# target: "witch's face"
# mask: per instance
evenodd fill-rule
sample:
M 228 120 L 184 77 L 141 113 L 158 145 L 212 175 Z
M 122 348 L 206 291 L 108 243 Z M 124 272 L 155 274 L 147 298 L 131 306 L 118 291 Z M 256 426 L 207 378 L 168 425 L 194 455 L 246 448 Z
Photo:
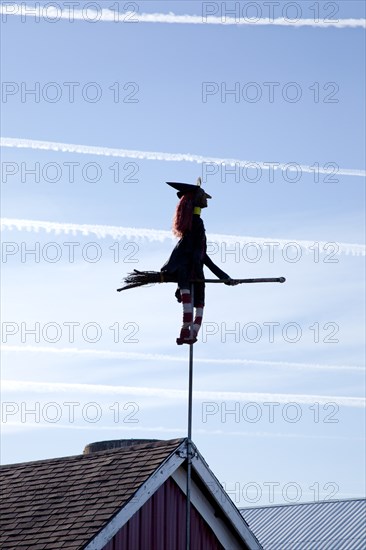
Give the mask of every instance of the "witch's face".
M 202 208 L 206 208 L 208 206 L 207 197 L 207 196 L 203 189 L 200 189 L 197 194 L 195 200 L 195 206 Z

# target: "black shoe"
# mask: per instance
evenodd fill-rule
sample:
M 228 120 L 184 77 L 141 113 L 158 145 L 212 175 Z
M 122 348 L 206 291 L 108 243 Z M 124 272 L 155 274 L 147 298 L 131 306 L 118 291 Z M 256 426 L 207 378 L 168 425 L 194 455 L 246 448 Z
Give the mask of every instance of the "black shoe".
M 197 342 L 197 338 L 195 337 L 191 338 L 177 338 L 176 341 L 177 345 L 189 344 L 189 345 L 193 344 Z

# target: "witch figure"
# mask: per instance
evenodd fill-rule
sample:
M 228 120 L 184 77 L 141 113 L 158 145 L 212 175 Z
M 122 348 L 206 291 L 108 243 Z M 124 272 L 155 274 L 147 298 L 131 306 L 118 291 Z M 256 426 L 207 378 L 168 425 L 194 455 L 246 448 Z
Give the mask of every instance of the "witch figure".
M 173 233 L 180 239 L 168 260 L 161 269 L 162 278 L 168 280 L 177 280 L 178 286 L 175 295 L 179 303 L 183 304 L 183 322 L 180 334 L 176 341 L 178 345 L 195 343 L 201 326 L 205 301 L 205 288 L 203 267 L 207 266 L 219 279 L 226 280 L 225 284 L 235 285 L 236 281 L 232 279 L 213 262 L 207 254 L 207 249 L 205 229 L 201 216 L 201 210 L 209 205 L 207 200 L 212 198 L 201 186 L 201 178 L 198 178 L 197 185 L 184 183 L 166 182 L 177 191 L 177 195 L 180 200 L 176 208 L 173 224 Z M 192 280 L 193 284 L 193 304 L 191 294 Z M 193 316 L 193 307 L 195 307 L 195 315 Z
M 197 178 L 197 185 L 174 182 L 165 182 L 178 191 L 177 195 L 180 200 L 176 208 L 173 224 L 173 233 L 180 239 L 168 260 L 159 271 L 141 271 L 135 270 L 124 278 L 124 286 L 117 289 L 118 292 L 133 288 L 159 283 L 178 283 L 178 287 L 175 293 L 176 298 L 183 306 L 183 323 L 180 334 L 176 341 L 178 345 L 195 343 L 201 326 L 205 301 L 205 280 L 203 267 L 207 266 L 218 278 L 223 283 L 232 286 L 243 283 L 270 283 L 275 282 L 282 283 L 286 281 L 285 277 L 256 278 L 248 279 L 233 279 L 218 267 L 208 256 L 205 230 L 200 211 L 208 206 L 207 200 L 212 198 L 201 186 L 201 178 Z M 207 280 L 212 283 L 216 280 Z M 195 307 L 195 316 L 192 315 Z M 193 289 L 193 298 L 191 293 Z
M 173 182 L 166 183 L 178 191 L 177 195 L 180 200 L 176 208 L 173 224 L 173 232 L 179 240 L 170 257 L 159 272 L 155 271 L 141 271 L 135 270 L 124 278 L 124 286 L 116 290 L 120 291 L 151 284 L 177 282 L 178 286 L 175 295 L 179 303 L 183 304 L 183 323 L 180 334 L 176 341 L 178 345 L 195 343 L 201 326 L 205 301 L 205 279 L 202 267 L 206 266 L 222 281 L 228 285 L 235 285 L 241 282 L 254 282 L 254 280 L 233 280 L 212 261 L 207 254 L 207 247 L 205 230 L 200 211 L 208 206 L 207 200 L 212 198 L 201 186 L 201 178 L 198 178 L 196 185 Z M 190 292 L 193 284 L 193 300 Z M 195 307 L 195 316 L 192 315 Z

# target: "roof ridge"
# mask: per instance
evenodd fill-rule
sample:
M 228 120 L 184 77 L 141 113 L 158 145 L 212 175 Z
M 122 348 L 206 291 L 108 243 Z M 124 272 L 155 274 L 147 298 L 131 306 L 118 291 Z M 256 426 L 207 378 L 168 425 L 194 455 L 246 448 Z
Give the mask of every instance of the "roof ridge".
M 366 501 L 366 497 L 349 497 L 351 498 L 337 499 L 328 499 L 315 501 L 297 502 L 287 503 L 273 504 L 269 504 L 258 506 L 254 506 L 240 507 L 239 510 L 244 511 L 256 509 L 276 508 L 285 507 L 297 506 L 308 505 L 313 505 L 342 502 L 361 501 Z
M 127 452 L 132 449 L 136 450 L 137 447 L 142 450 L 148 448 L 165 447 L 163 446 L 170 445 L 180 444 L 187 438 L 175 438 L 168 440 L 151 440 L 144 443 L 139 443 L 140 439 L 136 439 L 136 444 L 131 444 L 126 446 L 118 447 L 96 451 L 88 452 L 90 453 L 82 453 L 82 456 L 86 456 L 106 454 L 117 452 L 121 452 L 125 451 Z

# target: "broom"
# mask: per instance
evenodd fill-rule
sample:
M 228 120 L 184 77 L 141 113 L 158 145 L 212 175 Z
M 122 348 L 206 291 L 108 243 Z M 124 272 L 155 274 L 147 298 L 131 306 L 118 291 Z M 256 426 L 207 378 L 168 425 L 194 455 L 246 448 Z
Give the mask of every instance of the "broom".
M 152 284 L 161 283 L 177 282 L 177 278 L 165 272 L 147 271 L 142 271 L 134 270 L 133 272 L 128 274 L 124 279 L 125 285 L 117 290 L 118 292 L 129 289 Z M 283 276 L 278 278 L 265 278 L 243 279 L 232 279 L 232 284 L 252 283 L 271 282 L 277 282 L 282 283 L 286 280 Z M 196 282 L 223 283 L 227 283 L 227 280 L 215 279 L 207 279 L 203 280 L 191 281 Z

